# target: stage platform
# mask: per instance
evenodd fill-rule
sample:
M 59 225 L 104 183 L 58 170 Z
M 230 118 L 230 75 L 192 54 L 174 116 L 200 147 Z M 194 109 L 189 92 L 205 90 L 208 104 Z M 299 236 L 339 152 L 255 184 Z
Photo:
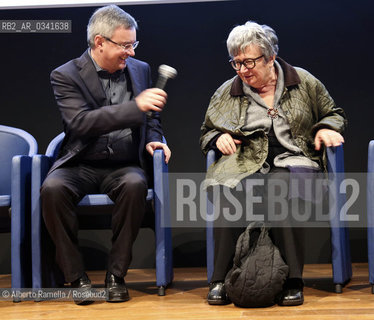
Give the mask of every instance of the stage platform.
M 368 282 L 368 269 L 367 264 L 353 264 L 353 279 L 343 290 L 342 294 L 334 293 L 330 264 L 314 264 L 305 266 L 304 278 L 305 282 L 305 302 L 302 306 L 292 307 L 281 307 L 276 305 L 271 307 L 254 309 L 238 308 L 232 304 L 225 306 L 209 306 L 205 300 L 208 290 L 205 268 L 176 268 L 174 282 L 166 291 L 166 296 L 161 297 L 157 295 L 157 288 L 155 284 L 155 271 L 151 269 L 134 269 L 130 270 L 126 280 L 131 298 L 129 302 L 119 303 L 110 303 L 99 301 L 87 306 L 77 306 L 71 301 L 44 301 L 40 302 L 26 301 L 15 303 L 8 301 L 0 301 L 0 318 L 6 320 L 15 319 L 19 320 L 34 319 L 69 320 L 67 319 L 96 320 L 106 319 L 111 320 L 164 320 L 173 319 L 216 320 L 220 319 L 231 320 L 237 319 L 264 320 L 280 320 L 284 319 L 311 320 L 332 319 L 336 320 L 347 319 L 374 319 L 374 296 L 371 292 L 371 287 Z M 88 273 L 95 287 L 103 286 L 105 271 L 92 271 Z M 0 288 L 10 288 L 10 275 L 0 275 Z

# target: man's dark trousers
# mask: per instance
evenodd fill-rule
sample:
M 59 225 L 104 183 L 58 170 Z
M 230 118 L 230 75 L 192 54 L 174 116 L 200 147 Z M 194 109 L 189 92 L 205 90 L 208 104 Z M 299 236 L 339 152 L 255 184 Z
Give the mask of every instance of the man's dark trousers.
M 85 270 L 82 257 L 78 245 L 78 235 L 79 225 L 76 212 L 77 204 L 86 194 L 99 193 L 106 193 L 115 204 L 112 214 L 112 248 L 109 255 L 108 271 L 119 277 L 125 277 L 131 261 L 132 253 L 132 245 L 136 238 L 144 216 L 147 191 L 147 180 L 144 172 L 140 167 L 134 166 L 121 167 L 117 166 L 103 167 L 82 164 L 74 166 L 68 166 L 57 168 L 48 175 L 41 188 L 41 201 L 43 217 L 50 235 L 56 247 L 56 261 L 63 272 L 66 282 L 71 282 L 81 277 Z

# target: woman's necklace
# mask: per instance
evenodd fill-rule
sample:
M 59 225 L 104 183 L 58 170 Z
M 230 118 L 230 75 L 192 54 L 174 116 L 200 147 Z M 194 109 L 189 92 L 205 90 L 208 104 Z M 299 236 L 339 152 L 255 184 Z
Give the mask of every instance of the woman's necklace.
M 261 89 L 262 92 L 259 93 L 262 98 L 263 98 L 265 102 L 268 106 L 267 113 L 267 116 L 272 119 L 276 119 L 277 118 L 279 114 L 278 109 L 277 107 L 268 107 L 273 104 L 274 95 L 275 91 L 275 85 L 269 85 Z M 266 99 L 265 95 L 267 95 L 268 96 Z M 270 94 L 271 96 L 270 98 L 269 96 Z
M 270 92 L 272 96 L 273 97 L 274 97 L 276 88 L 277 79 L 277 75 L 278 74 L 274 73 L 274 78 L 270 83 L 263 87 L 261 89 L 259 93 L 265 94 Z M 273 120 L 278 118 L 279 112 L 277 107 L 269 107 L 267 111 L 267 116 Z M 274 99 L 270 100 L 273 101 L 273 100 Z

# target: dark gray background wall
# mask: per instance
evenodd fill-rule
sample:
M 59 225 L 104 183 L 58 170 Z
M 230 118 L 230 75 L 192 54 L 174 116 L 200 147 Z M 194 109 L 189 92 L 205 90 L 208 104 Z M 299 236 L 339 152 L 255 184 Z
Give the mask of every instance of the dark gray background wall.
M 260 1 L 239 0 L 233 1 L 181 4 L 123 6 L 139 23 L 138 39 L 140 43 L 135 56 L 150 63 L 156 81 L 158 65 L 165 63 L 174 66 L 178 71 L 178 78 L 168 83 L 169 100 L 163 115 L 164 132 L 174 155 L 169 167 L 171 172 L 203 172 L 205 160 L 199 149 L 199 131 L 210 97 L 221 83 L 235 75 L 228 63 L 225 41 L 230 30 L 237 24 L 250 20 L 269 25 L 275 29 L 280 41 L 279 55 L 291 64 L 305 68 L 319 78 L 326 86 L 338 105 L 345 109 L 349 122 L 345 137 L 345 156 L 346 170 L 350 172 L 365 172 L 367 164 L 367 146 L 372 135 L 374 111 L 372 107 L 373 78 L 372 49 L 374 3 L 369 0 L 316 0 L 310 1 L 274 0 Z M 71 59 L 79 56 L 86 48 L 86 24 L 95 8 L 91 7 L 73 8 L 16 10 L 4 10 L 0 12 L 0 19 L 63 19 L 72 20 L 72 34 L 12 34 L 0 33 L 1 46 L 0 57 L 1 65 L 0 90 L 1 94 L 0 123 L 21 128 L 31 133 L 37 139 L 40 153 L 44 152 L 49 141 L 63 129 L 49 83 L 49 74 L 53 69 Z M 175 266 L 196 266 L 205 264 L 205 234 L 203 229 L 180 229 L 173 230 Z M 109 245 L 110 232 L 91 232 L 82 232 L 82 245 L 88 253 L 88 267 L 94 269 L 104 268 L 105 254 Z M 307 262 L 329 262 L 329 233 L 327 229 L 315 230 L 308 231 Z M 153 267 L 152 234 L 144 229 L 137 240 L 133 267 Z M 366 234 L 364 229 L 352 229 L 351 233 L 352 255 L 354 261 L 366 261 Z M 10 269 L 9 258 L 10 254 L 9 237 L 0 234 L 0 272 L 8 273 Z

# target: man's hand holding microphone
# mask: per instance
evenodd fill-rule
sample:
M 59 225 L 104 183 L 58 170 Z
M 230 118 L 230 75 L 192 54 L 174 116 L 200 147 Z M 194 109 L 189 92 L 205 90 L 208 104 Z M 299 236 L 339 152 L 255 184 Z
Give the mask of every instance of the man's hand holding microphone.
M 167 93 L 163 90 L 165 86 L 168 79 L 173 78 L 177 75 L 177 71 L 173 68 L 164 64 L 159 67 L 159 77 L 156 84 L 156 87 L 147 89 L 140 93 L 135 99 L 137 105 L 140 110 L 146 113 L 148 117 L 152 117 L 152 111 L 161 112 L 166 103 L 167 99 Z M 152 157 L 154 152 L 157 149 L 163 149 L 165 156 L 165 163 L 168 163 L 171 155 L 171 151 L 166 144 L 160 142 L 154 141 L 155 142 L 150 142 L 146 145 L 146 149 Z
M 156 111 L 158 112 L 162 111 L 163 108 L 166 103 L 167 97 L 167 95 L 165 91 L 161 89 L 157 88 L 149 88 L 140 93 L 135 99 L 137 105 L 140 110 L 147 113 L 152 111 Z

